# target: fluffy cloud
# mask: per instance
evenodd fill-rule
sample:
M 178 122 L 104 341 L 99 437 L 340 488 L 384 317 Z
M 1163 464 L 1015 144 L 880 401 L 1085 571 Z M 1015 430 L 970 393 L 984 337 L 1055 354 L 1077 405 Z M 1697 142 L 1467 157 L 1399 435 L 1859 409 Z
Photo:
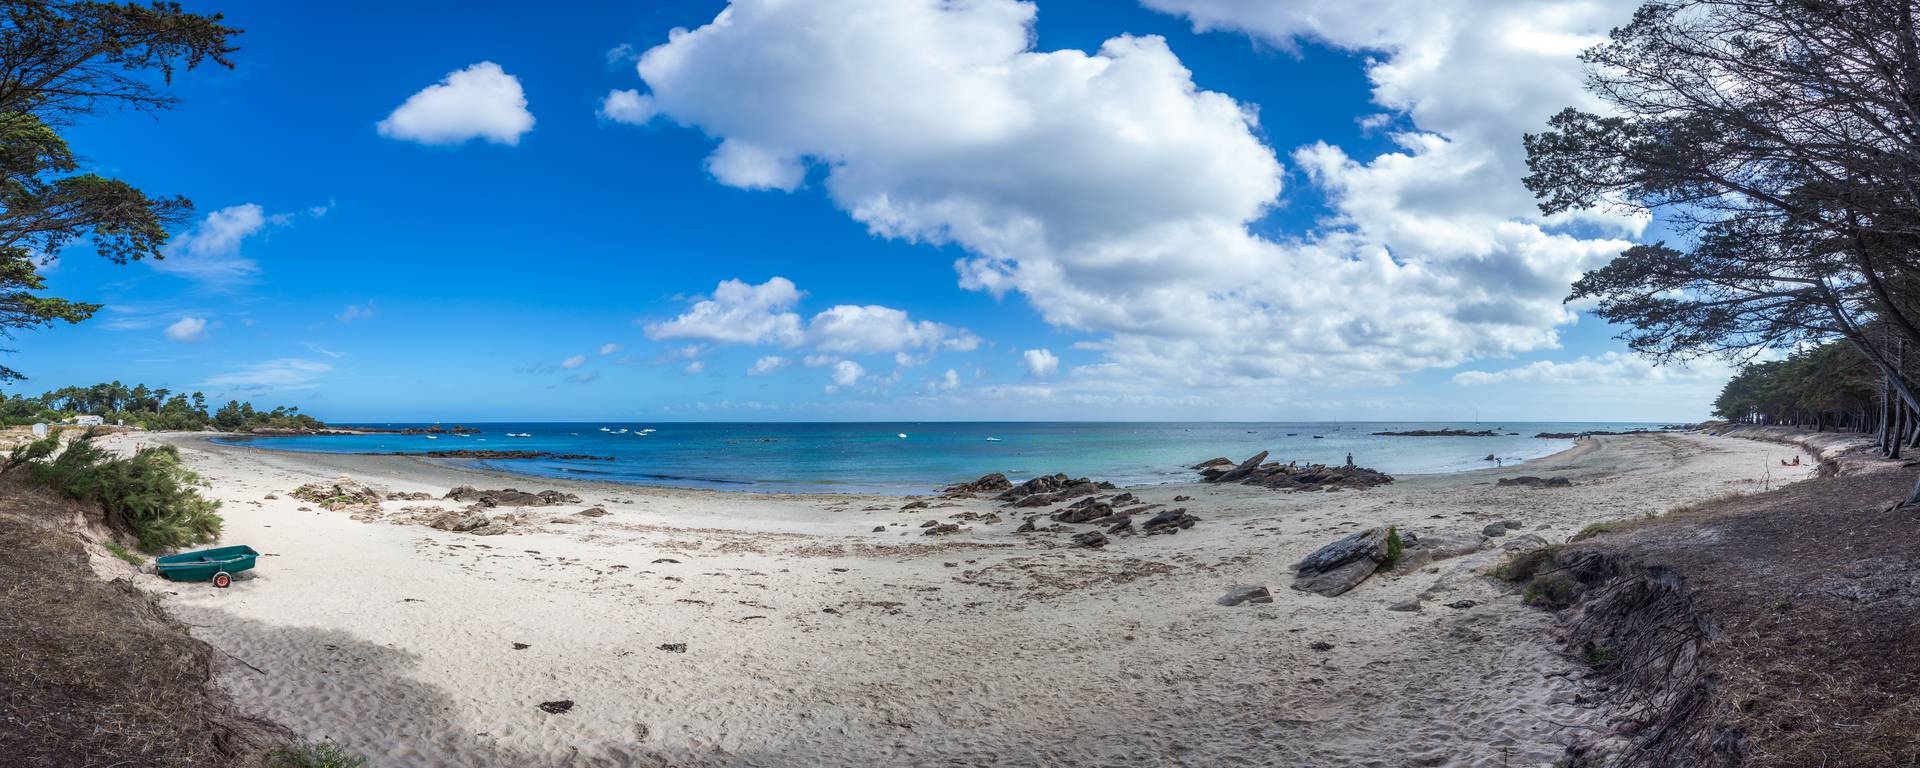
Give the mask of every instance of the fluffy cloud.
M 449 74 L 439 82 L 411 96 L 376 126 L 381 136 L 432 145 L 457 145 L 476 138 L 499 144 L 516 145 L 522 136 L 533 129 L 535 120 L 527 108 L 527 100 L 519 80 L 493 62 L 483 61 Z
M 174 235 L 162 249 L 163 258 L 152 262 L 155 269 L 210 283 L 229 283 L 246 281 L 258 273 L 259 265 L 241 254 L 243 242 L 263 230 L 269 222 L 264 209 L 258 204 L 248 203 L 227 207 L 212 212 L 190 230 Z
M 788 366 L 791 362 L 782 356 L 771 355 L 761 357 L 751 366 L 747 372 L 750 376 L 764 375 Z
M 585 364 L 588 359 L 583 355 L 574 355 L 563 360 L 558 366 L 562 369 L 572 369 L 577 368 Z
M 1452 376 L 1452 383 L 1463 386 L 1479 386 L 1515 383 L 1558 385 L 1593 385 L 1616 386 L 1667 383 L 1723 383 L 1733 372 L 1733 368 L 1723 361 L 1712 358 L 1696 361 L 1689 365 L 1656 365 L 1643 358 L 1617 352 L 1607 352 L 1597 356 L 1585 356 L 1566 362 L 1543 360 L 1512 368 L 1494 371 L 1464 371 Z
M 1024 363 L 1030 375 L 1037 378 L 1051 375 L 1058 370 L 1059 362 L 1058 358 L 1048 349 L 1030 349 L 1023 352 Z
M 790 311 L 800 299 L 801 293 L 789 279 L 775 276 L 758 286 L 734 279 L 721 281 L 710 298 L 699 300 L 686 312 L 670 320 L 646 324 L 646 334 L 653 339 L 693 339 L 718 343 L 795 345 L 802 337 L 800 316 Z
M 841 387 L 851 386 L 857 383 L 866 373 L 865 369 L 855 361 L 843 360 L 834 364 L 832 368 L 831 379 L 834 386 Z
M 181 318 L 177 321 L 167 326 L 164 333 L 168 338 L 176 341 L 189 342 L 199 341 L 205 338 L 208 325 L 208 321 L 204 318 L 190 316 Z
M 244 366 L 236 370 L 209 377 L 196 386 L 211 388 L 229 388 L 237 390 L 299 389 L 312 387 L 316 379 L 332 370 L 332 366 L 324 362 L 297 358 L 284 358 Z
M 599 348 L 598 353 L 601 356 L 606 356 L 618 352 L 622 347 L 616 343 L 606 343 Z
M 982 340 L 967 330 L 929 321 L 915 321 L 903 310 L 877 305 L 835 305 L 805 321 L 794 309 L 803 294 L 790 280 L 776 276 L 757 286 L 738 280 L 721 281 L 710 298 L 699 299 L 685 312 L 669 320 L 648 323 L 645 327 L 650 339 L 689 339 L 728 344 L 766 344 L 790 347 L 808 346 L 824 354 L 868 354 L 923 350 L 970 351 L 979 347 Z
M 838 305 L 814 316 L 808 325 L 806 336 L 809 343 L 816 348 L 831 353 L 875 353 L 918 348 L 938 348 L 959 351 L 970 351 L 979 347 L 980 339 L 969 332 L 929 321 L 912 321 L 906 312 L 883 306 Z
M 686 365 L 683 370 L 684 375 L 695 375 L 704 372 L 706 365 L 705 361 L 699 360 L 694 360 Z
M 632 89 L 611 90 L 603 100 L 598 114 L 603 118 L 617 122 L 635 125 L 645 124 L 653 119 L 657 113 L 651 98 Z
M 1628 17 L 1632 3 L 1467 0 L 1273 3 L 1260 0 L 1149 0 L 1158 9 L 1187 14 L 1201 29 L 1232 28 L 1286 46 L 1303 37 L 1366 54 L 1376 102 L 1392 118 L 1371 118 L 1377 126 L 1400 125 L 1393 151 L 1362 160 L 1331 144 L 1312 144 L 1287 154 L 1329 201 L 1330 215 L 1310 230 L 1269 239 L 1249 227 L 1282 199 L 1282 159 L 1259 139 L 1256 109 L 1198 86 L 1159 37 L 1115 36 L 1094 52 L 1033 50 L 1034 6 L 1009 0 L 891 2 L 735 0 L 715 21 L 644 52 L 636 65 L 654 112 L 720 139 L 707 167 L 719 182 L 750 189 L 795 189 L 814 167 L 832 201 L 879 236 L 963 247 L 958 280 L 968 289 L 1022 293 L 1050 324 L 1099 335 L 1090 346 L 1138 381 L 1198 387 L 1268 384 L 1305 379 L 1388 381 L 1401 372 L 1550 348 L 1574 314 L 1560 303 L 1572 279 L 1618 252 L 1641 222 L 1585 216 L 1609 236 L 1577 236 L 1540 217 L 1518 179 L 1524 171 L 1517 137 L 1566 104 L 1586 104 L 1573 54 Z

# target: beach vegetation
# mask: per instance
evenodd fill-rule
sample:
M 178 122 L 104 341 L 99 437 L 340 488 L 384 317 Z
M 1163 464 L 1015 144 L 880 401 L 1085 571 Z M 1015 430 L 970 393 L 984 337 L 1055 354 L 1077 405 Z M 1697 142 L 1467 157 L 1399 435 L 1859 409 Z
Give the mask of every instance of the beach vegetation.
M 130 456 L 119 456 L 84 439 L 70 441 L 58 454 L 35 446 L 55 443 L 57 437 L 51 436 L 14 452 L 16 456 L 30 453 L 49 458 L 17 463 L 13 471 L 20 473 L 29 484 L 49 489 L 69 498 L 97 505 L 106 516 L 110 525 L 133 535 L 142 551 L 161 552 L 216 540 L 223 522 L 217 512 L 221 502 L 200 496 L 199 489 L 206 484 L 199 476 L 182 465 L 177 448 L 170 446 L 148 447 Z
M 1389 570 L 1397 564 L 1403 555 L 1405 547 L 1404 542 L 1398 532 L 1397 528 L 1389 528 L 1386 543 L 1386 558 L 1379 564 L 1378 571 L 1384 571 Z
M 367 764 L 366 759 L 351 752 L 339 744 L 329 741 L 301 741 L 278 748 L 267 754 L 263 761 L 264 768 L 361 768 Z
M 38 0 L 0 5 L 0 131 L 0 336 L 61 323 L 78 323 L 93 315 L 102 305 L 46 295 L 42 268 L 78 243 L 115 263 L 163 257 L 169 229 L 187 222 L 193 206 L 183 197 L 152 197 L 125 181 L 83 171 L 83 161 L 62 136 L 62 129 L 102 112 L 130 110 L 151 113 L 172 107 L 178 101 L 163 90 L 177 74 L 211 62 L 231 68 L 228 55 L 237 50 L 230 41 L 240 30 L 221 25 L 222 16 L 187 13 L 175 2 L 113 3 L 84 0 Z M 19 371 L 0 365 L 0 382 L 25 378 Z
M 1582 655 L 1586 663 L 1591 667 L 1603 668 L 1617 661 L 1618 650 L 1611 645 L 1600 643 L 1587 643 L 1583 649 Z
M 1543 546 L 1511 554 L 1504 562 L 1496 566 L 1490 573 L 1495 577 L 1508 582 L 1518 583 L 1530 581 L 1537 574 L 1551 568 L 1558 550 L 1557 546 Z
M 1555 610 L 1569 606 L 1578 595 L 1579 590 L 1577 582 L 1564 571 L 1555 571 L 1536 575 L 1531 579 L 1522 593 L 1523 604 Z
M 195 431 L 210 428 L 230 432 L 321 430 L 328 426 L 321 420 L 300 412 L 296 405 L 259 409 L 249 402 L 232 400 L 213 410 L 202 392 L 178 393 L 164 387 L 151 388 L 141 383 L 130 387 L 115 381 L 91 385 L 63 387 L 36 395 L 14 394 L 0 399 L 0 423 L 12 425 L 59 422 L 83 415 L 99 416 L 108 423 L 121 423 L 150 430 Z
M 103 547 L 113 556 L 134 566 L 139 567 L 145 564 L 145 559 L 128 551 L 125 547 L 115 541 L 109 540 L 103 543 Z

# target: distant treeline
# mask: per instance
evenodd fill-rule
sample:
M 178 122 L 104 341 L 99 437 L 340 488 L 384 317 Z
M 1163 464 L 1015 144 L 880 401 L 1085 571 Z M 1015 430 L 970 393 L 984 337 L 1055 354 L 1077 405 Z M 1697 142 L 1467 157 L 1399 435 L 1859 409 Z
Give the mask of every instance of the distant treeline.
M 323 429 L 326 425 L 319 420 L 299 412 L 299 407 L 275 407 L 270 410 L 258 410 L 251 403 L 233 400 L 210 412 L 204 393 L 177 393 L 165 388 L 150 388 L 143 384 L 129 388 L 118 381 L 89 386 L 64 387 L 35 396 L 12 394 L 0 401 L 0 423 L 11 425 L 59 422 L 83 415 L 101 416 L 108 423 L 119 422 L 152 430 L 200 430 L 210 427 L 220 431 L 295 430 Z
M 1885 375 L 1851 343 L 1834 342 L 1792 354 L 1783 360 L 1749 364 L 1726 385 L 1715 402 L 1716 416 L 1741 423 L 1807 427 L 1819 431 L 1850 431 L 1878 433 L 1884 452 L 1897 458 L 1902 447 L 1920 447 L 1920 418 L 1897 393 Z

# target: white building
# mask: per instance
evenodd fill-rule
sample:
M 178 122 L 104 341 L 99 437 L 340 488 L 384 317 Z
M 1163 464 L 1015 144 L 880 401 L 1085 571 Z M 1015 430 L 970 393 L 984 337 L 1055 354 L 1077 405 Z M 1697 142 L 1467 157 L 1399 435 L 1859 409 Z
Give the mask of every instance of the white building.
M 92 415 L 79 415 L 72 420 L 74 424 L 80 426 L 100 426 L 104 424 L 102 416 Z

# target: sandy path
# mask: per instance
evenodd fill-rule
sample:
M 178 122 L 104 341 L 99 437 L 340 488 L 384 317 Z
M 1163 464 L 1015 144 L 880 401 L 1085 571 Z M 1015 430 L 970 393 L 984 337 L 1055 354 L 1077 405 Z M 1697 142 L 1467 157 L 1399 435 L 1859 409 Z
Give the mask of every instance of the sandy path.
M 267 554 L 255 575 L 228 590 L 142 578 L 200 637 L 259 670 L 232 663 L 220 676 L 240 702 L 312 738 L 336 738 L 386 765 L 1547 765 L 1560 756 L 1561 743 L 1605 714 L 1573 704 L 1579 670 L 1540 640 L 1552 621 L 1473 573 L 1501 556 L 1491 549 L 1398 577 L 1378 576 L 1338 599 L 1291 592 L 1288 564 L 1357 526 L 1389 521 L 1424 535 L 1470 532 L 1504 518 L 1557 542 L 1590 522 L 1652 512 L 1781 479 L 1785 447 L 1729 438 L 1663 435 L 1602 438 L 1561 455 L 1504 470 L 1414 477 L 1366 492 L 1284 494 L 1250 487 L 1166 486 L 1134 491 L 1151 503 L 1182 495 L 1202 523 L 1176 536 L 1123 537 L 1099 552 L 1067 547 L 1066 533 L 1014 534 L 1019 516 L 947 537 L 920 536 L 920 521 L 991 508 L 984 502 L 901 513 L 902 498 L 750 495 L 492 478 L 409 459 L 296 455 L 214 446 L 197 437 L 173 437 L 226 503 L 226 543 L 248 543 Z M 582 525 L 536 524 L 527 534 L 480 537 L 304 510 L 286 491 L 342 472 L 391 490 L 443 493 L 453 484 L 567 489 L 613 513 Z M 1224 609 L 1213 600 L 1237 584 L 1268 584 L 1275 603 Z M 1573 489 L 1495 488 L 1495 478 L 1523 474 L 1569 476 Z M 1430 589 L 1418 613 L 1386 608 Z M 527 510 L 540 520 L 581 509 L 583 505 Z M 572 699 L 567 714 L 546 714 L 538 703 Z

